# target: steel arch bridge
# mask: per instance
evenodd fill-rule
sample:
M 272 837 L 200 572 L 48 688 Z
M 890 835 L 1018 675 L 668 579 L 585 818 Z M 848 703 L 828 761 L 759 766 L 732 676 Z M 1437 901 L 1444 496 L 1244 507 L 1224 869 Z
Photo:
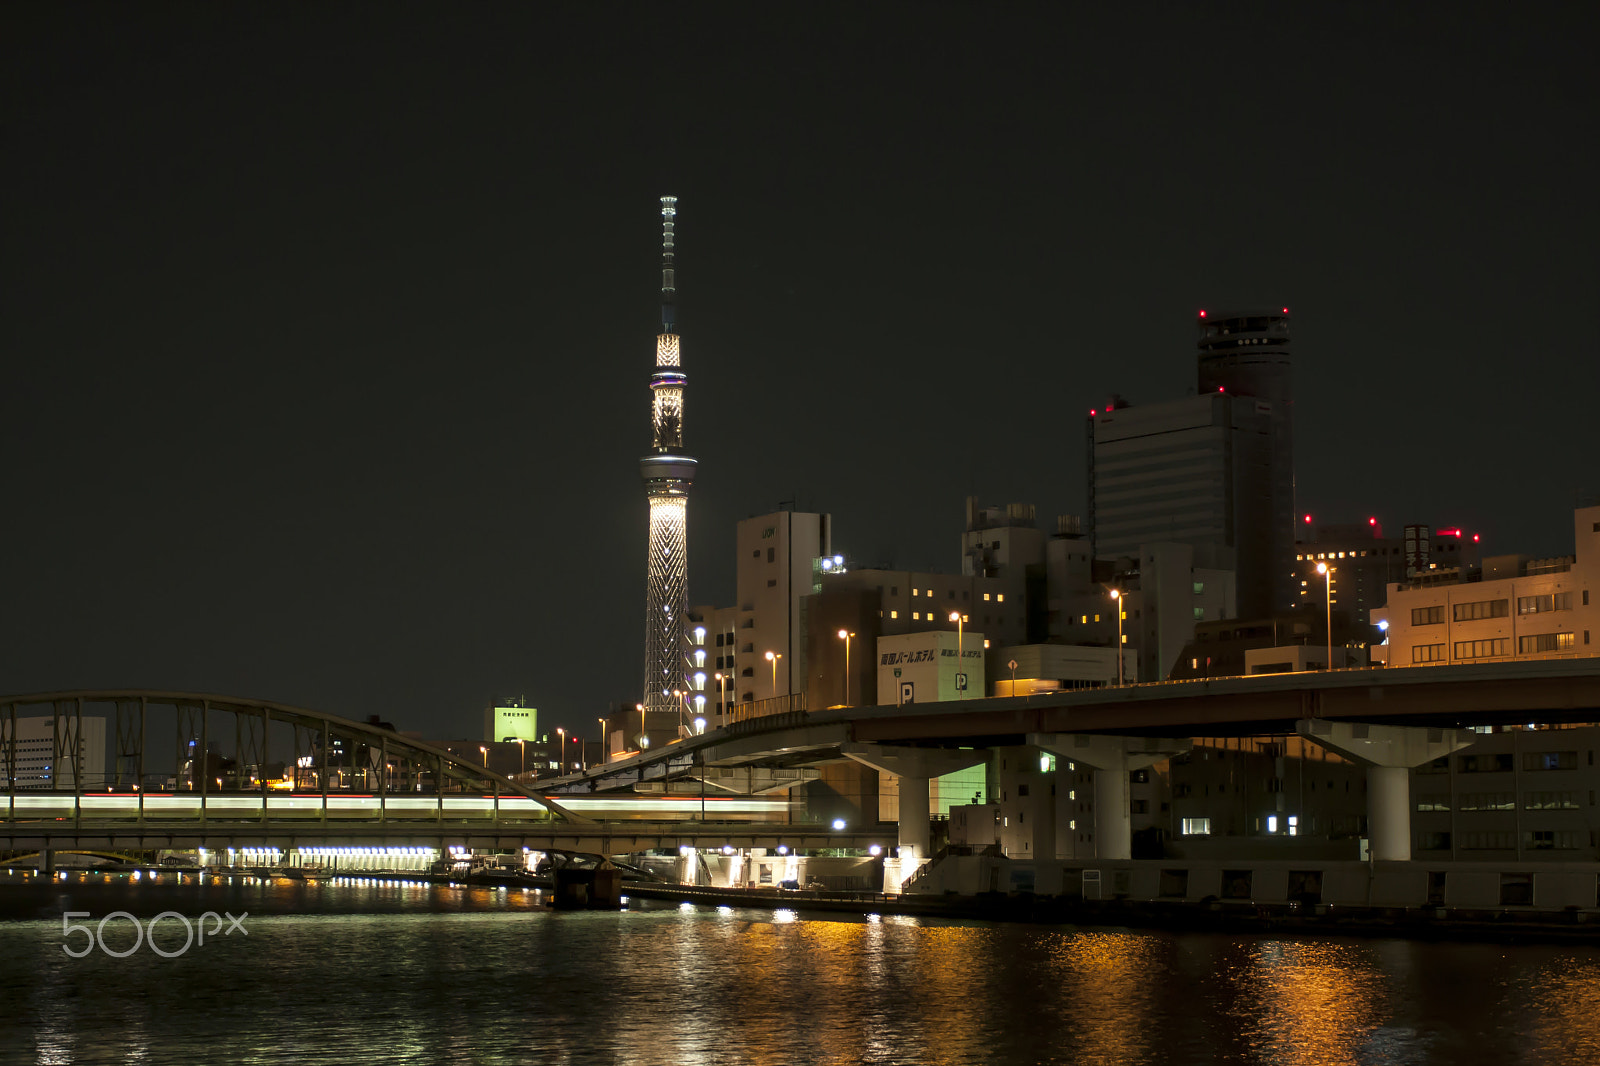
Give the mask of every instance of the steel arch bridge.
M 382 725 L 273 702 L 207 694 L 137 690 L 85 690 L 0 697 L 0 770 L 4 776 L 0 835 L 16 843 L 66 835 L 117 839 L 181 837 L 232 829 L 242 836 L 289 832 L 296 836 L 371 835 L 371 830 L 492 830 L 495 834 L 589 823 L 587 819 L 503 776 Z M 110 758 L 102 771 L 92 771 L 91 749 L 109 740 Z
M 816 825 L 771 822 L 594 820 L 538 791 L 379 724 L 269 701 L 210 694 L 129 689 L 66 691 L 0 697 L 0 850 L 81 849 L 140 851 L 173 848 L 425 845 L 579 851 L 612 855 L 660 848 L 787 845 L 796 848 L 867 847 L 883 838 L 883 827 L 853 827 L 843 832 Z M 110 755 L 103 771 L 91 771 L 88 751 L 103 740 Z

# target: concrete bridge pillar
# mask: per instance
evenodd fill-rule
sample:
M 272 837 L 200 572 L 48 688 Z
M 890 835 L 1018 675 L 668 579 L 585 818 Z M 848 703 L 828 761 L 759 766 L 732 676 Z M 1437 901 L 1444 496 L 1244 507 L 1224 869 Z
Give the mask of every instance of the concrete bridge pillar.
M 925 749 L 869 744 L 847 743 L 840 746 L 841 753 L 852 760 L 882 772 L 895 774 L 899 779 L 899 840 L 902 878 L 907 878 L 930 856 L 930 802 L 929 783 L 931 779 L 988 762 L 988 752 L 984 749 Z
M 1409 796 L 1409 771 L 1472 744 L 1477 736 L 1469 730 L 1340 722 L 1307 718 L 1296 723 L 1296 734 L 1366 769 L 1369 854 L 1374 861 L 1408 861 L 1411 857 L 1411 806 Z
M 904 774 L 899 776 L 899 822 L 898 843 L 902 849 L 910 848 L 916 862 L 927 858 L 931 850 L 931 829 L 929 777 Z
M 1129 769 L 1110 769 L 1095 767 L 1093 788 L 1095 811 L 1096 857 L 1112 859 L 1131 858 L 1131 818 L 1129 794 Z
M 1094 769 L 1095 832 L 1095 854 L 1098 859 L 1131 859 L 1131 821 L 1129 791 L 1129 773 L 1185 752 L 1191 748 L 1190 739 L 1104 736 L 1089 734 L 1028 734 L 1028 743 L 1056 756 L 1058 761 L 1057 772 L 1061 773 L 1068 768 L 1061 763 L 1082 763 Z

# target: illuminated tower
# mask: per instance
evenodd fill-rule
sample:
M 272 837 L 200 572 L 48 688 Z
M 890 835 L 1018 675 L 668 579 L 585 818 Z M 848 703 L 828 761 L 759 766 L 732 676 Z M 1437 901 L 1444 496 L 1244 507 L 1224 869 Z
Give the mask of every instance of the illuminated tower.
M 687 601 L 687 498 L 697 461 L 683 452 L 683 417 L 685 377 L 680 365 L 680 348 L 675 323 L 674 231 L 677 197 L 662 197 L 663 241 L 660 333 L 657 339 L 655 368 L 650 383 L 652 398 L 652 450 L 639 462 L 649 505 L 644 700 L 647 730 L 675 723 L 681 706 L 676 692 L 687 691 L 686 623 Z M 657 716 L 669 712 L 671 720 Z

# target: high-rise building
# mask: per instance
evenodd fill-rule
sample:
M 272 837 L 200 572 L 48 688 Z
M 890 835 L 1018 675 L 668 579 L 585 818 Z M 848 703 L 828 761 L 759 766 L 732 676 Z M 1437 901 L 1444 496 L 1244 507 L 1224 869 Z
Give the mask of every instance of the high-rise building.
M 1201 312 L 1197 396 L 1138 407 L 1119 400 L 1091 411 L 1089 425 L 1089 520 L 1093 554 L 1098 558 L 1138 557 L 1141 545 L 1165 542 L 1230 551 L 1233 557 L 1213 556 L 1217 565 L 1237 570 L 1237 609 L 1242 617 L 1263 616 L 1293 603 L 1293 509 L 1292 421 L 1287 312 L 1218 316 Z
M 735 631 L 736 649 L 735 677 L 738 703 L 769 699 L 805 690 L 807 646 L 803 602 L 813 593 L 824 558 L 831 564 L 831 515 L 784 510 L 739 521 L 736 531 L 738 619 Z
M 681 365 L 680 343 L 675 320 L 675 197 L 662 197 L 663 237 L 661 301 L 661 329 L 657 339 L 655 368 L 650 383 L 652 398 L 652 452 L 639 461 L 649 506 L 645 635 L 645 670 L 643 698 L 649 730 L 676 724 L 682 708 L 681 692 L 687 688 L 687 499 L 697 462 L 683 451 L 683 421 L 686 378 Z
M 1297 589 L 1293 584 L 1291 562 L 1294 551 L 1295 484 L 1293 458 L 1293 399 L 1288 308 L 1223 314 L 1199 312 L 1197 392 L 1202 395 L 1215 392 L 1253 399 L 1258 407 L 1265 402 L 1271 437 L 1265 486 L 1235 484 L 1235 507 L 1252 522 L 1264 521 L 1264 530 L 1241 530 L 1243 538 L 1239 547 L 1239 600 L 1242 614 L 1262 593 L 1258 586 L 1265 584 L 1269 610 L 1278 611 L 1293 605 Z M 1258 538 L 1264 540 L 1266 557 L 1259 563 L 1244 556 Z

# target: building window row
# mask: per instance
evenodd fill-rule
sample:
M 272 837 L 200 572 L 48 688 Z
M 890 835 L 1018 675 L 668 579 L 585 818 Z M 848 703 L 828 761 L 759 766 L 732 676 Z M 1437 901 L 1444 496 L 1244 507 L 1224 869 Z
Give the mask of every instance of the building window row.
M 1458 809 L 1462 811 L 1510 811 L 1515 809 L 1515 794 L 1510 792 L 1480 792 L 1478 793 L 1464 793 L 1458 796 Z
M 1444 624 L 1443 605 L 1437 605 L 1428 607 L 1414 608 L 1411 612 L 1412 625 L 1417 626 L 1433 624 Z
M 1419 663 L 1445 661 L 1445 643 L 1414 645 L 1412 649 L 1413 663 Z
M 1523 807 L 1527 810 L 1573 810 L 1579 808 L 1578 793 L 1571 791 L 1538 791 L 1523 793 Z
M 1571 591 L 1520 597 L 1517 602 L 1519 615 L 1572 609 Z
M 1453 621 L 1461 622 L 1509 616 L 1509 600 L 1505 599 L 1478 601 L 1453 605 Z
M 1575 647 L 1575 634 L 1571 632 L 1533 635 L 1518 637 L 1518 653 L 1525 654 L 1569 650 Z
M 1454 642 L 1454 658 L 1465 659 L 1506 656 L 1510 654 L 1510 638 L 1494 638 L 1489 639 Z
M 1522 769 L 1526 771 L 1565 770 L 1577 769 L 1578 761 L 1576 751 L 1543 751 L 1539 752 L 1522 752 Z

